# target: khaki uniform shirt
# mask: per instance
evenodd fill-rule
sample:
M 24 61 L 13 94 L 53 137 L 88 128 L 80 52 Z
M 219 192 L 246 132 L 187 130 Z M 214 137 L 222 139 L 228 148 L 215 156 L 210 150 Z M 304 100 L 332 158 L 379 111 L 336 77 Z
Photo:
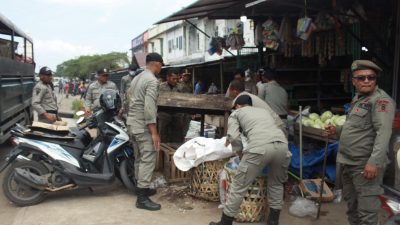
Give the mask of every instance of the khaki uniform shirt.
M 130 86 L 131 82 L 133 78 L 133 77 L 128 74 L 128 75 L 123 76 L 121 79 L 121 84 L 120 89 L 122 104 L 123 111 L 126 112 L 128 109 L 129 98 L 128 97 L 128 90 Z
M 146 69 L 132 80 L 131 85 L 129 89 L 130 94 L 129 105 L 129 109 L 128 114 L 127 123 L 134 134 L 144 133 L 148 129 L 147 124 L 156 124 L 157 116 L 157 103 L 159 92 L 159 82 L 155 76 L 152 72 Z
M 160 84 L 160 86 L 159 91 L 162 92 L 181 92 L 178 90 L 178 86 L 175 86 L 173 87 L 168 84 L 168 82 L 164 82 Z
M 385 92 L 377 87 L 373 94 L 366 96 L 354 96 L 352 103 L 352 107 L 348 114 L 347 119 L 341 130 L 339 149 L 337 160 L 340 163 L 350 165 L 364 165 L 367 163 L 375 165 L 379 167 L 384 167 L 388 161 L 387 155 L 392 131 L 392 124 L 395 112 L 395 103 Z
M 50 85 L 49 84 L 45 84 L 41 81 L 39 81 L 34 87 L 33 89 L 32 104 L 33 109 L 38 112 L 39 116 L 49 110 L 53 111 L 57 111 L 58 109 L 56 97 Z
M 117 90 L 118 91 L 117 87 L 115 83 L 111 81 L 106 81 L 108 82 L 102 85 L 97 81 L 96 81 L 92 83 L 88 86 L 88 87 L 85 100 L 85 106 L 91 110 L 93 111 L 95 109 L 100 107 L 100 104 L 99 99 L 102 92 L 107 89 Z
M 286 129 L 284 124 L 279 115 L 277 115 L 267 103 L 255 95 L 245 92 L 241 92 L 232 102 L 232 107 L 237 98 L 242 95 L 249 95 L 251 98 L 253 107 L 265 109 L 270 116 L 271 114 L 271 116 L 275 122 L 275 125 L 282 129 L 285 133 L 286 131 Z
M 280 86 L 276 81 L 271 81 L 273 82 L 265 83 L 264 86 L 263 91 L 258 95 L 260 98 L 265 100 L 277 114 L 282 116 L 287 115 L 288 103 L 288 95 L 285 89 Z
M 258 108 L 249 106 L 245 106 L 245 107 L 235 110 L 230 116 L 228 120 L 228 126 L 227 139 L 231 142 L 233 151 L 242 151 L 243 149 L 242 140 L 240 136 L 241 132 L 247 139 L 248 145 L 245 150 L 252 153 L 264 154 L 265 149 L 260 147 L 264 146 L 269 143 L 275 142 L 279 142 L 288 143 L 284 133 L 276 124 L 273 117 L 263 108 Z
M 187 82 L 182 82 L 178 83 L 177 87 L 179 92 L 184 93 L 193 93 L 193 87 L 191 81 Z
M 121 84 L 120 89 L 121 97 L 123 101 L 126 99 L 126 95 L 128 88 L 129 88 L 133 77 L 128 74 L 128 75 L 123 76 L 121 79 Z

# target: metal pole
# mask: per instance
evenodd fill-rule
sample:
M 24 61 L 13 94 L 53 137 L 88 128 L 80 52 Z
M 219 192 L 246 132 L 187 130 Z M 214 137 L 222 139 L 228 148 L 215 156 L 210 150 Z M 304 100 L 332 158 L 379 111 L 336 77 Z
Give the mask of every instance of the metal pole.
M 400 100 L 398 94 L 398 82 L 399 78 L 398 78 L 400 70 L 399 62 L 400 60 L 400 4 L 397 0 L 397 12 L 396 29 L 395 40 L 395 50 L 393 68 L 393 83 L 392 96 L 399 105 Z
M 224 86 L 223 71 L 223 62 L 221 59 L 220 64 L 220 86 L 221 94 L 225 92 L 222 91 L 224 90 Z
M 328 139 L 329 141 L 328 135 L 325 140 L 325 144 L 324 157 L 323 166 L 321 182 L 320 190 L 320 194 L 318 202 L 318 206 L 317 219 L 319 219 L 321 207 L 322 201 L 322 197 L 324 189 L 324 181 L 325 177 L 326 165 L 328 149 Z
M 300 183 L 303 179 L 303 149 L 302 136 L 303 138 L 302 127 L 302 106 L 299 106 L 299 121 L 300 119 L 299 128 L 299 142 L 300 160 Z

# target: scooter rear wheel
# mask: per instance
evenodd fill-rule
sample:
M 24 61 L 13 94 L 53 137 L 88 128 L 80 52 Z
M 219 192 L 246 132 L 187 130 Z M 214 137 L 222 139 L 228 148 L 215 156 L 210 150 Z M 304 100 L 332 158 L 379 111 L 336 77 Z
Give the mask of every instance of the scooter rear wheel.
M 120 173 L 121 179 L 126 188 L 131 192 L 135 194 L 136 192 L 136 185 L 137 185 L 136 181 L 135 176 L 134 159 L 126 159 L 122 161 L 120 167 Z
M 41 190 L 35 189 L 26 185 L 22 184 L 18 182 L 14 179 L 15 169 L 16 168 L 27 170 L 37 175 L 43 175 L 49 172 L 47 168 L 41 164 L 35 161 L 19 161 L 21 162 L 16 162 L 12 164 L 12 165 L 8 170 L 4 177 L 3 182 L 3 191 L 8 200 L 9 200 L 13 203 L 18 206 L 25 206 L 34 205 L 39 203 L 44 200 L 45 196 L 45 192 Z

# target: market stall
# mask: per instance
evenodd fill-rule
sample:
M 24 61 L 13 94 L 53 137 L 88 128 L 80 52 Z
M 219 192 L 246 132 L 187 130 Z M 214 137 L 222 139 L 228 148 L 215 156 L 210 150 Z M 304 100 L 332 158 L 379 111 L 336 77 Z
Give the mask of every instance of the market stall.
M 329 157 L 327 178 L 333 183 L 335 182 L 335 161 L 339 137 L 332 137 L 328 139 L 322 135 L 325 122 L 337 124 L 344 123 L 343 116 L 348 109 L 345 105 L 350 102 L 354 94 L 351 78 L 350 66 L 352 61 L 356 59 L 370 59 L 384 69 L 379 80 L 379 87 L 383 89 L 397 100 L 398 84 L 397 73 L 399 62 L 399 49 L 390 47 L 398 45 L 399 31 L 395 29 L 400 23 L 392 23 L 400 17 L 394 9 L 400 9 L 398 2 L 393 0 L 379 1 L 373 0 L 361 1 L 328 0 L 318 1 L 314 0 L 304 1 L 289 0 L 281 1 L 269 1 L 199 0 L 188 7 L 179 11 L 158 23 L 206 17 L 210 19 L 237 19 L 244 17 L 251 20 L 256 37 L 254 45 L 258 50 L 258 60 L 252 60 L 246 64 L 242 63 L 243 58 L 240 54 L 240 48 L 235 58 L 224 58 L 220 68 L 221 86 L 227 86 L 230 80 L 225 80 L 225 66 L 236 60 L 236 66 L 245 69 L 249 68 L 255 70 L 261 67 L 265 66 L 275 69 L 278 75 L 277 80 L 288 92 L 291 109 L 296 109 L 300 106 L 311 106 L 312 112 L 317 112 L 321 117 L 324 112 L 331 111 L 338 115 L 330 118 L 316 119 L 311 118 L 312 122 L 295 121 L 293 126 L 294 136 L 299 136 L 299 129 L 304 129 L 300 139 L 304 137 L 306 142 L 304 147 L 309 158 L 303 159 L 299 155 L 300 150 L 296 143 L 289 146 L 293 154 L 291 168 L 298 173 L 304 165 L 302 161 L 306 160 L 306 178 L 313 178 L 320 175 L 325 155 Z M 227 42 L 230 35 L 226 37 L 210 37 L 210 46 L 215 47 L 217 53 L 224 50 L 228 45 L 219 42 Z
M 231 110 L 232 99 L 226 97 L 222 95 L 196 95 L 184 93 L 170 92 L 161 92 L 158 99 L 158 110 L 164 112 L 174 112 L 194 114 L 201 114 L 201 128 L 200 135 L 204 137 L 204 119 L 206 114 L 213 115 L 220 115 L 224 116 L 225 125 L 224 128 L 224 134 L 226 134 L 227 128 L 227 122 L 229 114 Z

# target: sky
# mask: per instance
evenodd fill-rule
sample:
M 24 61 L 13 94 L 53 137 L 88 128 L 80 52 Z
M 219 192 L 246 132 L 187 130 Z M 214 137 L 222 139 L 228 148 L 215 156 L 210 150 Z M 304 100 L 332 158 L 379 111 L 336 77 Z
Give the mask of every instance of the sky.
M 47 66 L 56 71 L 56 66 L 67 60 L 79 57 L 81 55 L 105 54 L 113 51 L 122 52 L 130 52 L 131 44 L 131 40 L 144 32 L 155 23 L 188 5 L 196 1 L 194 0 L 0 0 L 0 13 L 9 19 L 18 27 L 26 33 L 33 39 L 34 45 L 36 68 L 37 72 L 43 66 Z

